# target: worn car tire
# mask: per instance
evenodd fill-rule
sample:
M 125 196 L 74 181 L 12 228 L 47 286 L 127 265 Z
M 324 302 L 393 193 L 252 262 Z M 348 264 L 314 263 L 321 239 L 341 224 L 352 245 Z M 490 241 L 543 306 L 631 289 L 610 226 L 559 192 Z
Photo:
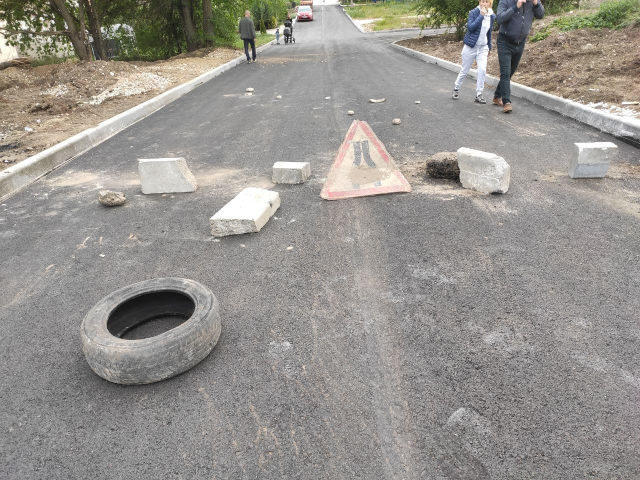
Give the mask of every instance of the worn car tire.
M 217 343 L 221 329 L 218 300 L 208 288 L 192 280 L 176 278 L 160 278 L 141 282 L 120 289 L 103 298 L 85 316 L 81 328 L 81 336 L 85 358 L 94 372 L 108 381 L 121 384 L 145 384 L 160 381 L 177 375 L 193 367 L 205 358 Z M 158 335 L 138 340 L 128 340 L 119 338 L 129 330 L 147 321 L 167 315 L 189 317 L 186 321 L 178 326 Z

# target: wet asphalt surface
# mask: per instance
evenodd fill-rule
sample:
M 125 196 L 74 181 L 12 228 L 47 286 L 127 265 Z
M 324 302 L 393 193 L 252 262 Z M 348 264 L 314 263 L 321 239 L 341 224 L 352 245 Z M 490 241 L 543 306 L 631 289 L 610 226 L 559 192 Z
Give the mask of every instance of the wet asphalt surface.
M 392 50 L 386 37 L 360 34 L 336 5 L 316 8 L 315 21 L 295 26 L 296 44 L 269 47 L 254 65 L 240 65 L 124 131 L 3 202 L 0 211 L 0 399 L 0 478 L 13 479 L 225 479 L 230 478 L 381 479 L 639 479 L 638 439 L 640 434 L 640 180 L 639 151 L 598 131 L 516 98 L 510 117 L 493 106 L 473 104 L 474 81 L 467 79 L 457 102 L 449 98 L 455 75 Z M 82 354 L 79 331 L 84 314 L 101 298 L 124 285 L 164 276 L 188 277 L 207 285 L 221 301 L 222 335 L 211 355 L 189 372 L 158 384 L 124 387 L 104 381 L 90 370 Z M 326 202 L 319 191 L 352 119 L 366 120 L 404 171 L 413 173 L 428 155 L 465 146 L 502 155 L 512 167 L 511 188 L 506 195 L 478 195 L 449 182 L 409 174 L 413 193 Z M 281 193 L 282 206 L 259 234 L 212 239 L 207 219 L 246 186 L 269 187 Z M 200 185 L 194 194 L 142 196 L 139 185 L 136 158 L 184 156 Z M 614 141 L 620 149 L 607 179 L 570 181 L 566 174 L 575 142 Z M 276 160 L 311 161 L 313 179 L 298 187 L 270 184 L 271 166 Z M 125 191 L 127 206 L 107 210 L 96 202 L 101 187 Z M 386 103 L 370 104 L 368 98 L 386 98 Z M 253 97 L 243 95 L 246 87 L 256 88 Z

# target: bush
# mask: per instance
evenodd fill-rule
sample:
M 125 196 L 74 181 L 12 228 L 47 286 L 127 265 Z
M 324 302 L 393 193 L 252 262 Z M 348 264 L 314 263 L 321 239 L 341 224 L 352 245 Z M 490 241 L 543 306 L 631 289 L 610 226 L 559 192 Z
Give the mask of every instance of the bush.
M 608 28 L 615 29 L 640 24 L 640 0 L 610 0 L 610 1 L 602 3 L 597 12 L 593 14 L 557 18 L 549 25 L 531 37 L 532 42 L 543 40 L 551 34 L 553 28 L 564 31 L 587 28 Z

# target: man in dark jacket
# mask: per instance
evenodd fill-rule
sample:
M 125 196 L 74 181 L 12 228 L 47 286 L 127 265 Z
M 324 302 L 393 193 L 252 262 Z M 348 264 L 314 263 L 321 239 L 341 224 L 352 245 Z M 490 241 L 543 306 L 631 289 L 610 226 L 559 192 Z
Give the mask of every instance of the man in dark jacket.
M 503 107 L 504 113 L 511 113 L 512 109 L 510 94 L 510 80 L 518 67 L 534 17 L 540 20 L 544 15 L 544 9 L 541 0 L 500 0 L 497 9 L 497 21 L 500 26 L 497 42 L 498 56 L 500 68 L 500 81 L 494 94 L 493 103 Z
M 255 28 L 253 20 L 250 18 L 251 14 L 249 10 L 246 10 L 244 18 L 240 20 L 239 24 L 238 31 L 244 43 L 244 49 L 248 64 L 252 61 L 255 63 L 256 59 L 255 36 Z M 248 45 L 251 45 L 252 53 L 252 57 L 250 58 L 248 50 Z

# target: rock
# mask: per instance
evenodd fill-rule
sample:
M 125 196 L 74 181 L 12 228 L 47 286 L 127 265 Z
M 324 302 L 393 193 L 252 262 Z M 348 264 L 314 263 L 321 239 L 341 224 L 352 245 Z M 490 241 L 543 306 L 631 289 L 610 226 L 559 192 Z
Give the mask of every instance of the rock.
M 251 96 L 254 94 L 251 92 L 247 92 L 246 91 L 245 96 Z
M 122 192 L 117 192 L 109 190 L 101 190 L 99 193 L 99 202 L 103 205 L 110 207 L 123 205 L 126 201 L 126 195 Z
M 310 176 L 310 162 L 277 162 L 273 165 L 272 178 L 273 183 L 284 184 L 297 184 L 304 183 Z
M 460 171 L 460 180 L 464 188 L 471 189 L 484 193 L 506 193 L 509 187 L 511 170 L 509 165 L 503 158 L 491 153 L 471 149 L 463 147 L 457 150 L 458 158 L 458 164 Z
M 276 99 L 280 99 L 283 97 L 281 95 L 277 95 L 276 98 Z
M 280 205 L 280 198 L 278 193 L 264 189 L 252 187 L 247 187 L 214 215 L 210 220 L 211 232 L 213 236 L 218 237 L 230 235 L 258 232 L 274 214 Z
M 396 118 L 392 120 L 392 124 L 395 125 L 399 125 L 401 124 L 401 120 L 398 118 Z
M 254 88 L 250 87 L 248 88 L 246 88 L 246 92 L 254 92 Z
M 372 103 L 382 103 L 386 101 L 386 99 L 384 98 L 380 99 L 369 99 L 369 102 Z
M 138 170 L 143 194 L 170 193 L 177 193 L 194 192 L 197 188 L 197 181 L 190 171 L 184 158 L 181 157 L 177 158 L 138 159 Z
M 330 100 L 331 98 L 332 97 L 329 96 L 325 97 L 325 100 Z
M 577 149 L 570 161 L 569 174 L 569 178 L 603 178 L 606 174 L 609 167 L 611 158 L 617 153 L 617 146 L 611 142 L 593 142 L 591 143 L 575 143 Z
M 458 164 L 458 157 L 457 152 L 439 152 L 428 158 L 426 162 L 426 172 L 431 176 L 437 178 L 446 178 L 455 180 L 459 180 L 460 172 Z
M 355 112 L 352 110 L 350 110 L 346 113 L 351 116 L 354 115 Z
M 418 100 L 413 103 L 417 104 L 420 104 L 421 102 Z

